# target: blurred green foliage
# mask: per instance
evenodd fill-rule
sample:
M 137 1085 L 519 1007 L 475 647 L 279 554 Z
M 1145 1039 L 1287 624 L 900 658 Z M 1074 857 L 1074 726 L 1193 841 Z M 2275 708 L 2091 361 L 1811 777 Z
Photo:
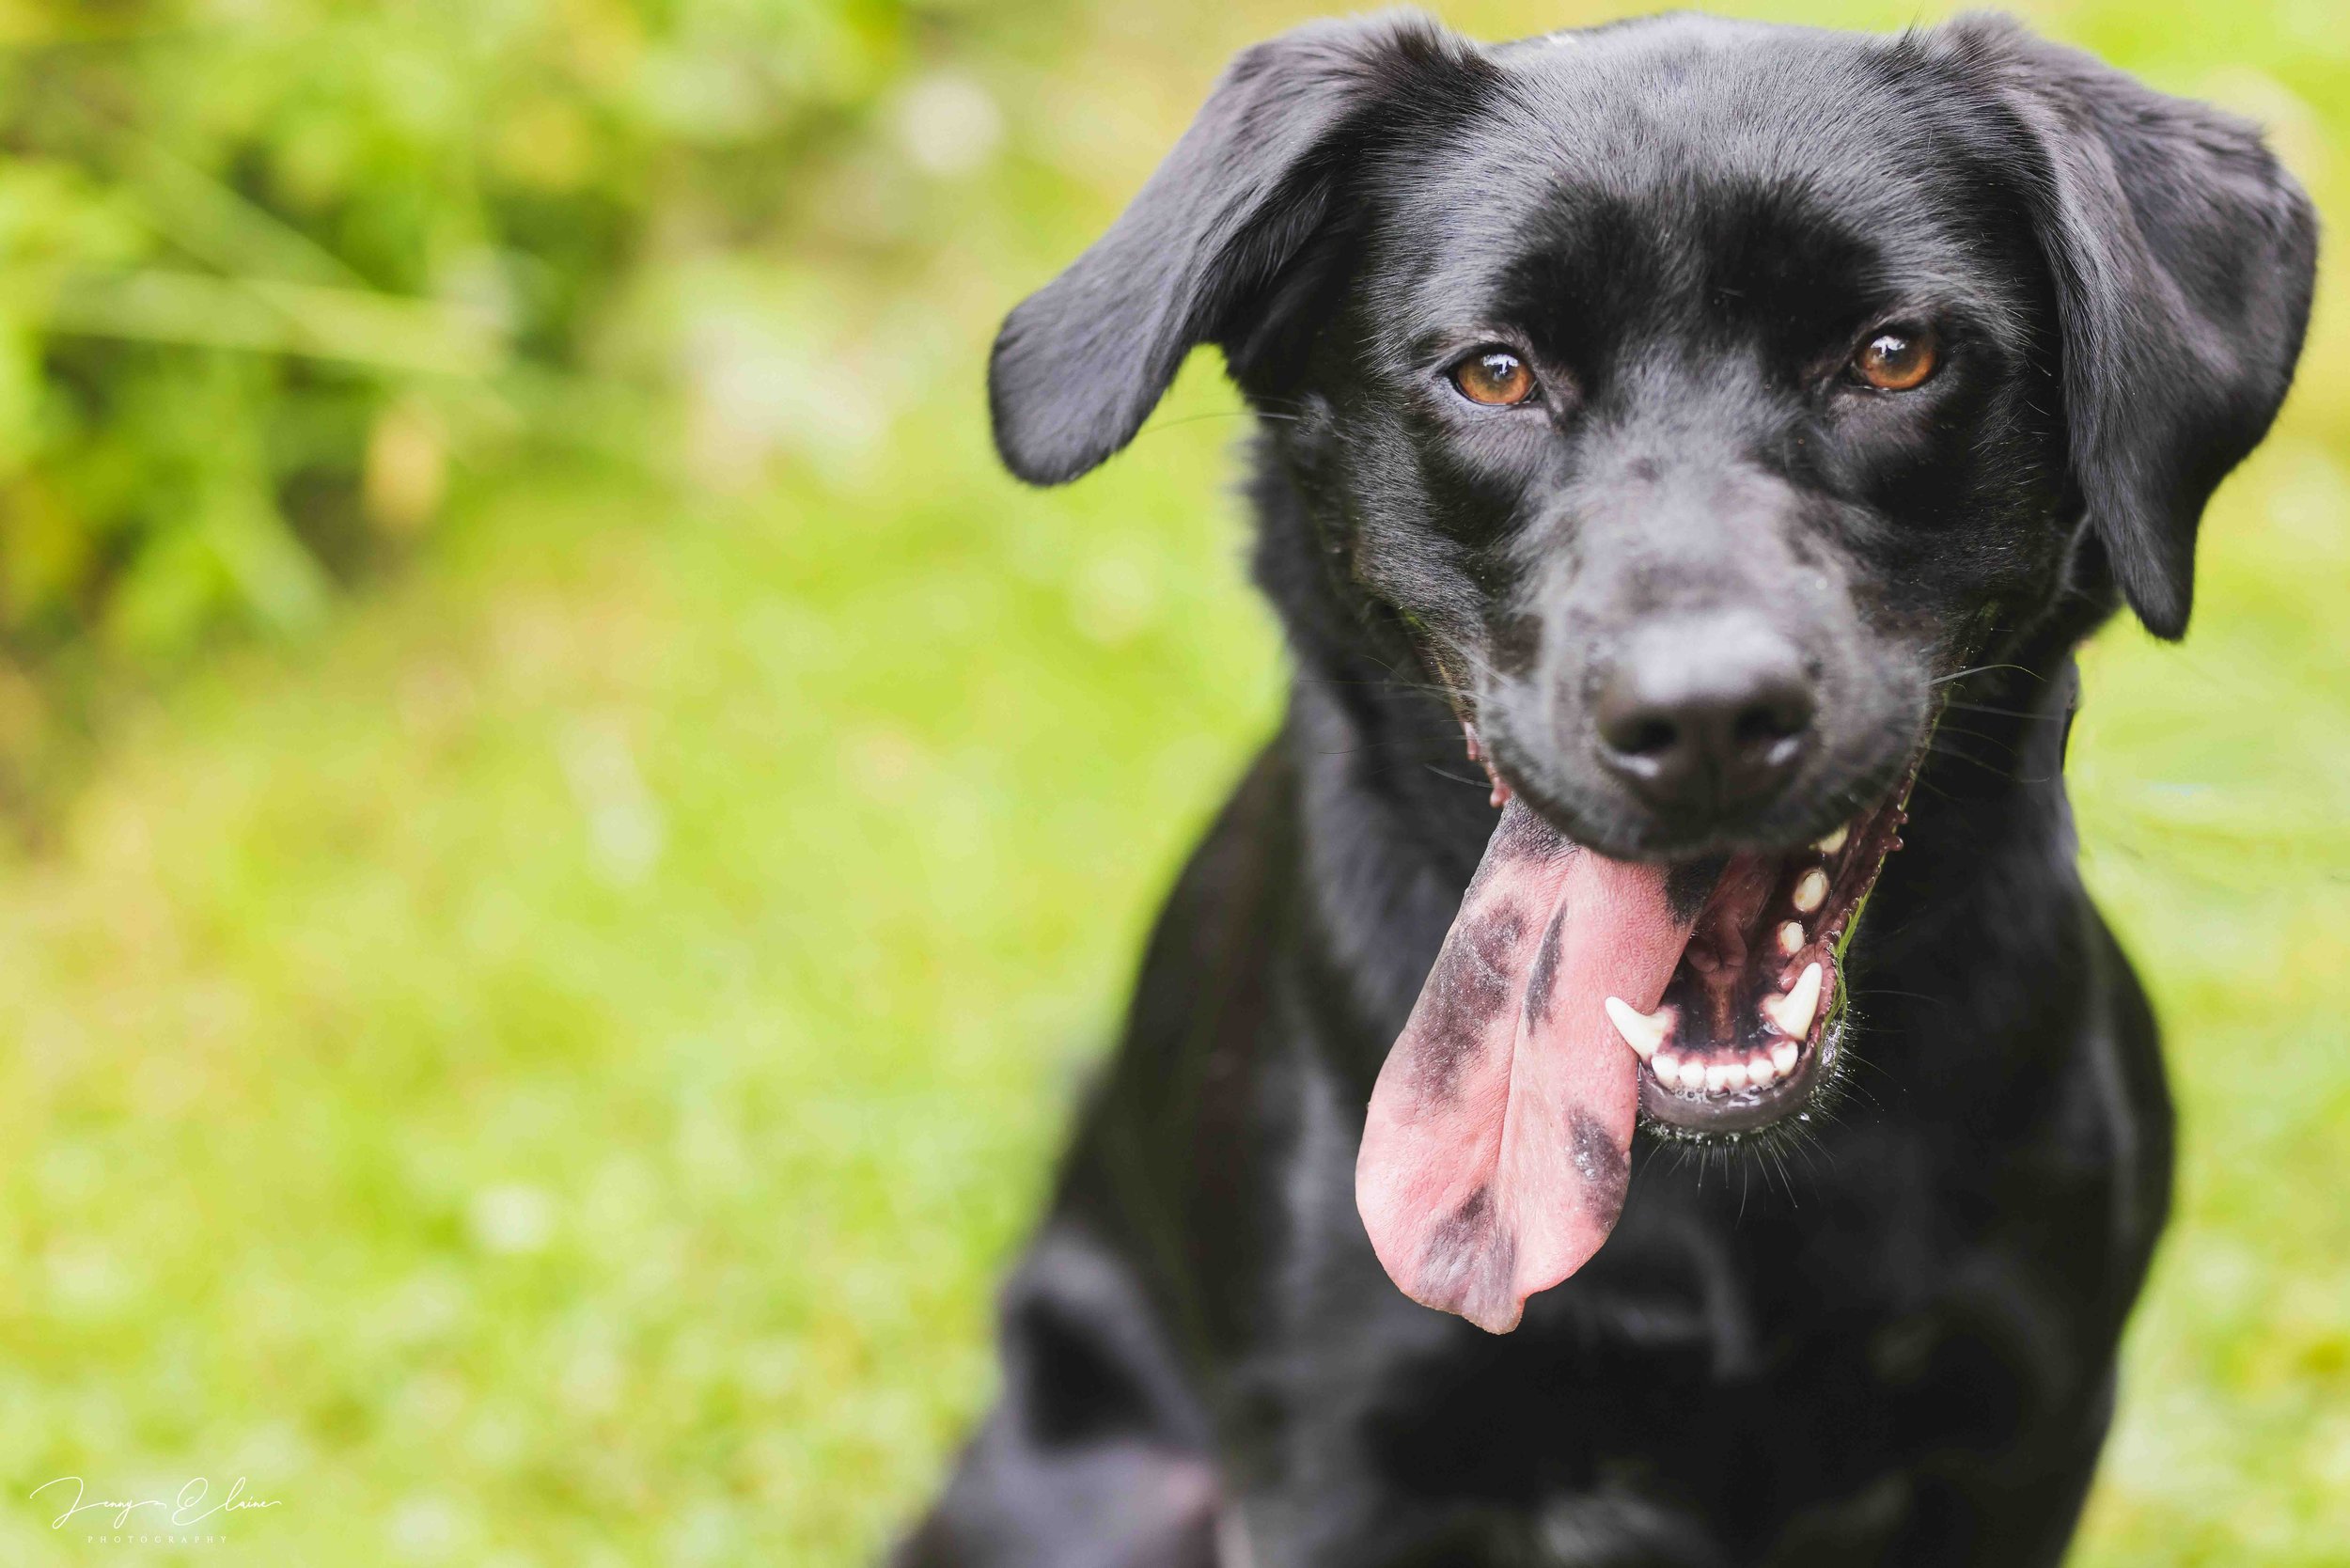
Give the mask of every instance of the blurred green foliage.
M 953 0 L 508 0 L 374 5 L 337 0 L 136 0 L 0 11 L 0 660 L 47 678 L 85 644 L 150 664 L 183 657 L 207 635 L 236 626 L 284 635 L 315 631 L 337 589 L 402 554 L 444 511 L 453 469 L 509 463 L 531 445 L 599 445 L 638 463 L 757 463 L 741 437 L 829 433 L 825 401 L 773 373 L 722 384 L 742 346 L 695 309 L 711 257 L 780 257 L 807 234 L 809 207 L 837 199 L 822 175 L 888 88 L 972 28 Z M 931 91 L 932 156 L 949 162 L 995 133 L 992 106 L 949 86 Z M 682 454 L 640 432 L 699 373 L 723 428 Z M 33 765 L 47 731 L 0 702 L 0 781 Z
M 23 1494 L 61 1473 L 137 1491 L 242 1474 L 283 1504 L 200 1560 L 258 1564 L 861 1564 L 923 1496 L 988 1389 L 987 1300 L 1041 1194 L 1074 1089 L 1104 1043 L 1154 901 L 1280 700 L 1277 647 L 1243 578 L 1229 447 L 1245 423 L 1204 356 L 1128 454 L 1069 491 L 1021 490 L 989 453 L 979 377 L 995 319 L 1100 229 L 1174 138 L 1229 52 L 1309 13 L 1297 0 L 843 4 L 137 5 L 12 9 L 0 0 L 0 1562 L 89 1562 Z M 2076 1560 L 2096 1568 L 2341 1568 L 2350 1561 L 2350 1062 L 2340 1044 L 2350 998 L 2350 319 L 2329 271 L 2302 381 L 2275 437 L 2213 509 L 2193 636 L 2174 650 L 2117 626 L 2093 649 L 2072 767 L 2088 871 L 2157 997 L 2185 1121 L 2179 1216 L 2130 1338 L 2121 1422 Z M 2044 0 L 2032 20 L 2153 78 L 2259 116 L 2330 212 L 2350 139 L 2350 40 L 2329 1 Z M 1602 17 L 1600 5 L 1462 0 L 1447 18 L 1485 38 Z M 1917 20 L 1888 0 L 1754 0 L 1751 13 L 1879 28 Z

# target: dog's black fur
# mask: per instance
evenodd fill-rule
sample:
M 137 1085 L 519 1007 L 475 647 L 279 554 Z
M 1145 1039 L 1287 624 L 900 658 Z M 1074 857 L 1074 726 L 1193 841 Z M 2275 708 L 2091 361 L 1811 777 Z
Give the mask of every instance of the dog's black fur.
M 2197 520 L 2213 487 L 2264 434 L 2296 360 L 2315 265 L 2311 209 L 2248 128 L 1987 18 L 1888 39 L 1671 17 L 1485 49 L 1409 15 L 1309 26 L 1241 55 L 1167 162 L 1105 239 L 1008 321 L 991 378 L 999 447 L 1025 479 L 1072 479 L 1130 439 L 1192 346 L 1214 341 L 1257 412 L 1258 576 L 1282 613 L 1298 670 L 1289 715 L 1179 883 L 1148 951 L 1127 1030 L 1003 1309 L 1004 1389 L 936 1509 L 900 1550 L 908 1568 L 1288 1568 L 1300 1564 L 2053 1564 L 2068 1542 L 2112 1408 L 2116 1342 L 2167 1210 L 2172 1125 L 2148 1004 L 2078 881 L 2061 769 L 2077 641 L 2124 601 L 2162 636 L 2186 627 Z M 1351 1179 L 1371 1083 L 1411 1007 L 1495 820 L 1459 745 L 1473 716 L 1508 777 L 1572 839 L 1619 856 L 1678 860 L 1813 836 L 1887 792 L 1925 745 L 1908 828 L 1851 948 L 1847 1078 L 1757 1153 L 1644 1131 L 1622 1221 L 1594 1260 L 1499 1339 L 1404 1299 L 1380 1272 L 1356 1215 Z M 1769 800 L 1677 815 L 1650 808 L 1592 760 L 1589 686 L 1643 625 L 1752 613 L 1801 645 L 1821 716 L 1801 773 Z M 1935 325 L 1945 365 L 1916 392 L 1871 391 L 1838 373 L 1855 340 L 1889 318 Z M 1524 408 L 1473 406 L 1445 378 L 1463 353 L 1497 342 L 1527 360 L 1543 391 Z

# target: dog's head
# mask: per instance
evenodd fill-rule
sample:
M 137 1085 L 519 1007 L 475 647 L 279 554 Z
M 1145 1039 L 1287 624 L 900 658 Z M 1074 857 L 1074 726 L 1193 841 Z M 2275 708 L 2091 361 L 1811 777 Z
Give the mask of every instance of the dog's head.
M 1838 951 L 1900 825 L 1902 794 L 1935 719 L 1936 687 L 2065 604 L 2126 603 L 2160 636 L 2185 630 L 2198 519 L 2214 486 L 2262 437 L 2287 387 L 2308 310 L 2315 241 L 2310 205 L 2248 128 L 1989 19 L 1886 39 L 1675 17 L 1481 48 L 1411 15 L 1311 25 L 1240 55 L 1180 145 L 1111 231 L 1008 320 L 992 365 L 995 430 L 1007 464 L 1036 483 L 1076 478 L 1130 440 L 1193 345 L 1220 343 L 1346 592 L 1404 628 L 1513 805 L 1422 1001 L 1374 1100 L 1364 1168 L 1390 1135 L 1410 1143 L 1364 1208 L 1423 1216 L 1388 1263 L 1421 1298 L 1498 1299 L 1594 1240 L 1590 1224 L 1528 1248 L 1528 1194 L 1491 1173 L 1520 1157 L 1463 1097 L 1521 1099 L 1528 1043 L 1581 1069 L 1626 1041 L 1648 1066 L 1631 1076 L 1652 1118 L 1688 1128 L 1747 1129 L 1804 1104 L 1833 1047 Z M 1631 1105 L 1607 1065 L 1545 1091 L 1559 1116 L 1598 1096 L 1593 1150 L 1628 1139 Z M 1503 1058 L 1501 1089 L 1460 1087 L 1480 1052 Z M 1532 1016 L 1563 985 L 1578 1023 L 1549 1026 Z M 1574 956 L 1577 926 L 1612 930 L 1610 954 Z M 1430 1156 L 1431 1139 L 1495 1146 L 1469 1162 Z M 1545 1030 L 1605 1040 L 1552 1051 Z

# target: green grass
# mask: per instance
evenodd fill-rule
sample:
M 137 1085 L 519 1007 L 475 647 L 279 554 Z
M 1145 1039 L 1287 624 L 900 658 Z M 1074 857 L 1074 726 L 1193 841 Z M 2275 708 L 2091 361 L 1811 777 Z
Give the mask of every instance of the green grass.
M 986 69 L 1014 101 L 1014 151 L 947 203 L 953 226 L 921 267 L 877 278 L 811 254 L 780 290 L 795 318 L 836 323 L 820 368 L 879 409 L 877 445 L 828 444 L 747 492 L 687 492 L 581 463 L 477 475 L 416 570 L 308 645 L 234 651 L 115 708 L 90 782 L 0 874 L 0 1561 L 90 1561 L 24 1493 L 72 1472 L 111 1495 L 156 1496 L 200 1473 L 283 1500 L 196 1561 L 858 1564 L 924 1491 L 988 1386 L 987 1294 L 1033 1211 L 1075 1086 L 1104 1043 L 1153 900 L 1279 702 L 1277 647 L 1241 576 L 1239 513 L 1227 490 L 1231 400 L 1202 360 L 1133 452 L 1073 492 L 1023 493 L 991 468 L 976 368 L 994 315 L 1098 225 L 1179 126 L 1221 52 L 1295 12 L 1143 7 Z M 2336 288 L 2284 426 L 2213 512 L 2195 635 L 2175 651 L 2118 626 L 2094 650 L 2073 765 L 2090 873 L 2162 1006 L 2186 1125 L 2179 1217 L 2131 1338 L 2123 1419 L 2077 1561 L 2097 1565 L 2350 1564 L 2350 384 Z M 2323 197 L 2346 118 L 2326 14 L 2111 5 L 2048 11 L 2048 23 L 2184 88 L 2266 103 Z M 1528 29 L 1531 7 L 1475 6 L 1454 19 L 1489 36 Z M 1886 24 L 1905 14 L 1831 5 L 1805 14 Z M 1098 111 L 1104 128 L 1071 150 L 1058 125 Z

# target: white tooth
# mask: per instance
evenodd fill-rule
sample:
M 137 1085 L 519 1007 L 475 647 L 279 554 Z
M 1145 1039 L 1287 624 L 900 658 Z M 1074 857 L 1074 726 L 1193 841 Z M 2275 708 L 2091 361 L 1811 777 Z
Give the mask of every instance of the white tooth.
M 1678 1090 L 1682 1085 L 1682 1062 L 1680 1058 L 1668 1051 L 1660 1051 L 1652 1058 L 1652 1071 L 1661 1084 L 1668 1089 Z
M 1816 842 L 1815 849 L 1824 855 L 1833 855 L 1843 848 L 1848 839 L 1849 824 L 1839 827 Z
M 1793 988 L 1785 996 L 1765 997 L 1760 1002 L 1761 1010 L 1783 1033 L 1799 1042 L 1810 1029 L 1820 1001 L 1823 983 L 1822 965 L 1815 961 L 1806 968 Z
M 1809 914 L 1818 910 L 1824 902 L 1828 890 L 1828 880 L 1824 871 L 1815 868 L 1809 870 L 1799 879 L 1791 895 L 1792 902 L 1799 912 Z
M 1748 1082 L 1755 1087 L 1766 1086 L 1777 1078 L 1779 1071 L 1769 1056 L 1758 1052 L 1748 1058 L 1747 1064 Z
M 1772 1047 L 1771 1054 L 1772 1062 L 1780 1075 L 1792 1074 L 1800 1053 L 1800 1047 L 1794 1040 L 1778 1042 Z
M 1670 1011 L 1663 1009 L 1653 1014 L 1641 1014 L 1620 998 L 1611 996 L 1605 999 L 1604 1008 L 1608 1017 L 1626 1043 L 1644 1060 L 1652 1059 L 1668 1036 L 1673 1020 Z
M 1734 1061 L 1728 1064 L 1724 1070 L 1727 1086 L 1732 1092 L 1746 1088 L 1749 1078 L 1749 1070 L 1744 1061 Z M 1711 1084 L 1711 1074 L 1709 1070 L 1709 1088 Z
M 1710 1094 L 1722 1093 L 1729 1086 L 1730 1066 L 1716 1061 L 1704 1068 L 1703 1082 L 1705 1090 Z M 1743 1068 L 1739 1074 L 1743 1078 Z
M 1778 944 L 1783 955 L 1791 957 L 1801 951 L 1806 942 L 1806 935 L 1801 923 L 1789 921 L 1781 925 L 1778 933 Z

